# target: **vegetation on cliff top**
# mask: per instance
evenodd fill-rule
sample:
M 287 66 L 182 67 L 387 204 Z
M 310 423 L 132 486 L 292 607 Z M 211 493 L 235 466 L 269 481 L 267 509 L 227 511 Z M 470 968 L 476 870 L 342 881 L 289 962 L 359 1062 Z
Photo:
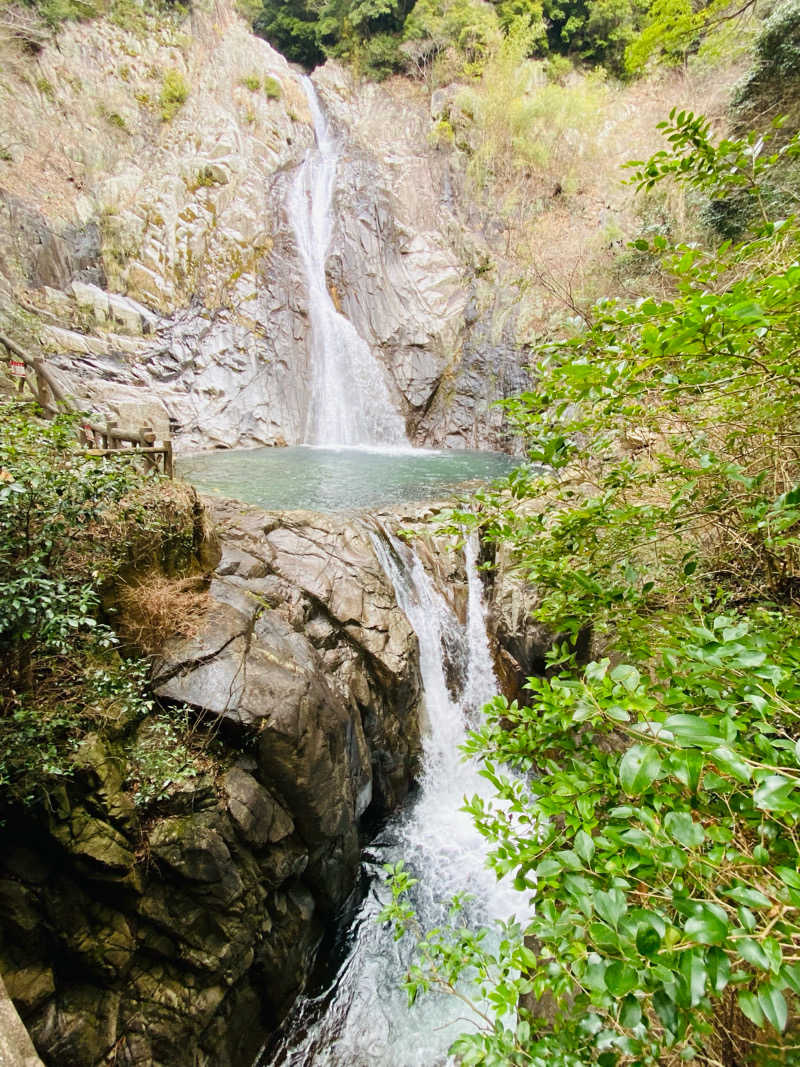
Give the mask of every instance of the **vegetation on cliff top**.
M 797 1062 L 800 997 L 800 612 L 800 359 L 800 228 L 794 172 L 800 137 L 779 128 L 715 143 L 704 118 L 676 111 L 664 125 L 665 149 L 633 167 L 633 181 L 643 193 L 668 181 L 688 185 L 707 200 L 709 218 L 723 218 L 733 236 L 722 243 L 672 247 L 667 234 L 639 238 L 630 253 L 662 264 L 666 296 L 635 301 L 601 300 L 568 335 L 532 350 L 535 388 L 508 405 L 535 466 L 512 477 L 503 496 L 486 495 L 482 515 L 457 514 L 455 528 L 480 522 L 488 538 L 510 547 L 541 597 L 536 617 L 558 635 L 545 678 L 530 678 L 524 702 L 496 698 L 467 746 L 496 790 L 493 802 L 467 797 L 466 806 L 491 845 L 490 863 L 536 897 L 536 915 L 525 930 L 512 924 L 495 937 L 463 927 L 434 931 L 422 941 L 406 982 L 411 1000 L 430 987 L 454 992 L 462 977 L 474 978 L 482 994 L 477 1032 L 460 1037 L 452 1047 L 462 1064 L 773 1064 Z M 385 912 L 401 934 L 415 927 L 405 896 L 410 877 L 402 868 L 393 872 L 394 903 Z M 592 632 L 593 661 L 579 659 L 588 627 Z M 557 477 L 538 477 L 544 463 Z
M 499 46 L 504 36 L 522 31 L 528 35 L 528 54 L 542 57 L 549 54 L 604 67 L 615 75 L 627 77 L 639 74 L 652 59 L 678 64 L 697 48 L 704 37 L 723 23 L 753 7 L 753 0 L 743 5 L 724 0 L 693 4 L 686 0 L 540 0 L 378 0 L 263 0 L 255 6 L 247 5 L 256 30 L 289 58 L 311 68 L 329 57 L 348 59 L 370 76 L 379 78 L 400 70 L 418 70 L 437 61 L 451 67 L 456 56 L 460 76 L 477 76 L 486 57 Z
M 79 416 L 63 414 L 48 422 L 37 417 L 35 407 L 8 399 L 0 404 L 0 795 L 6 804 L 40 804 L 47 801 L 49 791 L 72 775 L 75 754 L 83 737 L 92 732 L 108 737 L 119 736 L 153 709 L 147 694 L 146 665 L 130 653 L 147 646 L 147 631 L 154 621 L 151 573 L 173 572 L 190 564 L 200 537 L 193 490 L 144 475 L 135 464 L 120 457 L 104 458 L 88 454 L 77 442 L 74 430 Z M 127 601 L 128 637 L 139 640 L 124 659 L 114 626 L 121 628 L 114 606 Z M 181 625 L 179 603 L 172 588 L 170 626 Z M 148 797 L 156 789 L 145 766 L 142 775 Z

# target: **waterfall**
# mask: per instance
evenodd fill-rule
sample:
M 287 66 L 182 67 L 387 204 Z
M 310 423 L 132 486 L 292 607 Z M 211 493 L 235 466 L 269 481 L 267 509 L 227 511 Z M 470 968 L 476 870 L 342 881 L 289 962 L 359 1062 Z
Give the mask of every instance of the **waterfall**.
M 326 120 L 311 79 L 304 77 L 303 84 L 313 119 L 317 147 L 309 150 L 294 180 L 288 200 L 289 214 L 307 284 L 311 347 L 311 397 L 305 432 L 305 444 L 334 446 L 393 447 L 408 446 L 403 419 L 392 405 L 381 367 L 351 323 L 337 311 L 327 286 L 325 265 L 333 229 L 333 192 L 340 148 Z
M 381 867 L 402 859 L 418 881 L 413 900 L 423 930 L 448 924 L 447 904 L 454 894 L 466 891 L 474 896 L 467 917 L 476 925 L 498 918 L 525 917 L 530 910 L 526 897 L 485 867 L 487 846 L 468 815 L 460 810 L 465 795 L 491 793 L 474 762 L 465 762 L 457 748 L 466 737 L 468 710 L 462 698 L 454 698 L 448 685 L 444 650 L 459 643 L 464 670 L 461 684 L 483 702 L 497 690 L 489 656 L 481 582 L 476 568 L 477 544 L 467 544 L 466 557 L 469 594 L 468 625 L 461 625 L 411 549 L 388 536 L 372 539 L 380 561 L 395 590 L 398 603 L 418 637 L 426 719 L 423 743 L 423 766 L 418 796 L 409 810 L 391 819 L 365 853 L 365 866 L 374 877 L 370 891 L 353 923 L 348 940 L 349 952 L 331 988 L 317 998 L 301 998 L 275 1052 L 260 1067 L 443 1067 L 451 1062 L 446 1051 L 456 1036 L 472 1025 L 460 1000 L 442 993 L 425 994 L 409 1009 L 401 982 L 410 961 L 408 943 L 394 941 L 392 931 L 375 920 L 388 895 Z

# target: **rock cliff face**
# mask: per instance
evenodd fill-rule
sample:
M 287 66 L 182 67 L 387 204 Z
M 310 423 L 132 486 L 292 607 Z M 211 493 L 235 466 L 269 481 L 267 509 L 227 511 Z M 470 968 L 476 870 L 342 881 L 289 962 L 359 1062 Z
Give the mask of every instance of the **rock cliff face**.
M 0 833 L 0 971 L 45 1063 L 63 1067 L 100 1066 L 112 1053 L 118 1065 L 235 1067 L 252 1061 L 261 1041 L 309 975 L 320 936 L 357 888 L 362 823 L 391 811 L 404 797 L 416 768 L 419 745 L 419 676 L 416 640 L 375 557 L 367 528 L 358 523 L 303 514 L 269 515 L 226 504 L 216 512 L 224 547 L 199 622 L 188 637 L 169 639 L 158 662 L 155 689 L 163 701 L 187 704 L 207 740 L 191 775 L 180 777 L 142 810 L 131 801 L 135 748 L 154 727 L 149 721 L 110 740 L 91 735 L 80 745 L 75 779 L 52 793 L 38 815 L 16 813 Z
M 265 513 L 232 502 L 210 501 L 220 543 L 208 532 L 198 551 L 201 565 L 214 566 L 198 621 L 164 643 L 155 665 L 155 693 L 168 706 L 188 706 L 198 744 L 142 805 L 142 750 L 158 761 L 173 741 L 155 717 L 84 737 L 75 756 L 75 776 L 51 791 L 44 806 L 12 812 L 0 830 L 0 972 L 43 1061 L 50 1067 L 97 1067 L 110 1061 L 131 1067 L 244 1067 L 277 1023 L 312 971 L 321 935 L 358 900 L 360 849 L 366 832 L 402 802 L 416 773 L 420 750 L 421 691 L 418 644 L 374 552 L 375 519 L 295 512 Z M 417 526 L 419 555 L 462 618 L 467 602 L 463 558 L 447 540 L 427 535 L 424 508 L 376 520 L 390 526 Z M 533 656 L 535 650 L 526 628 L 526 593 L 508 575 L 489 589 L 496 628 L 513 654 Z M 515 677 L 532 667 L 497 645 L 497 655 L 512 691 Z M 134 632 L 125 602 L 109 596 L 122 634 Z
M 366 523 L 299 512 L 276 515 L 217 502 L 216 511 L 225 549 L 210 588 L 210 610 L 205 624 L 195 637 L 167 644 L 156 680 L 156 693 L 163 698 L 187 703 L 224 720 L 236 733 L 256 738 L 254 754 L 261 772 L 283 795 L 309 852 L 306 879 L 327 907 L 339 906 L 354 886 L 359 850 L 358 824 L 365 811 L 380 818 L 402 802 L 415 771 L 419 749 L 419 682 L 415 639 L 376 558 Z
M 6 75 L 15 103 L 0 103 L 21 133 L 0 162 L 0 287 L 20 333 L 46 350 L 72 394 L 126 423 L 147 420 L 163 431 L 171 421 L 179 446 L 202 447 L 302 441 L 309 391 L 307 298 L 286 209 L 286 189 L 314 134 L 298 74 L 269 45 L 253 36 L 225 0 L 209 8 L 197 3 L 185 23 L 165 18 L 136 29 L 100 21 L 67 28 L 34 59 L 18 56 Z M 508 444 L 491 401 L 521 388 L 523 377 L 506 320 L 508 310 L 480 277 L 480 237 L 467 231 L 453 211 L 453 177 L 428 141 L 431 122 L 424 96 L 402 81 L 386 87 L 358 83 L 333 63 L 314 74 L 320 96 L 344 144 L 335 193 L 336 226 L 328 263 L 331 294 L 382 362 L 415 443 L 482 447 Z M 189 95 L 169 121 L 162 117 L 165 78 L 178 74 Z

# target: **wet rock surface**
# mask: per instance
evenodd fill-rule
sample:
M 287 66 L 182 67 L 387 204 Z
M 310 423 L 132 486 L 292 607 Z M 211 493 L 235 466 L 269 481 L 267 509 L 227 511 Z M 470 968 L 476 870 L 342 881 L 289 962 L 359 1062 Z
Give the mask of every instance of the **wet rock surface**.
M 155 666 L 155 693 L 167 704 L 186 705 L 214 742 L 192 774 L 170 783 L 144 808 L 133 805 L 130 783 L 138 774 L 132 752 L 153 727 L 147 719 L 130 735 L 85 737 L 76 755 L 76 776 L 51 794 L 38 815 L 18 813 L 0 830 L 0 972 L 46 1066 L 99 1067 L 111 1057 L 128 1067 L 239 1067 L 252 1061 L 267 1033 L 275 1027 L 313 968 L 320 939 L 355 898 L 364 832 L 402 803 L 419 766 L 421 705 L 418 644 L 376 556 L 372 537 L 383 526 L 417 529 L 416 552 L 462 620 L 467 606 L 463 552 L 430 529 L 431 508 L 421 504 L 375 517 L 262 512 L 231 501 L 206 500 L 215 524 L 204 522 L 209 546 L 198 545 L 198 558 L 212 565 L 204 613 L 190 633 L 167 639 Z M 506 663 L 509 693 L 543 648 L 525 622 L 531 596 L 502 560 L 485 588 L 499 637 L 495 655 Z
M 353 834 L 345 829 L 371 805 L 378 815 L 393 809 L 402 799 L 416 767 L 419 748 L 419 728 L 414 713 L 419 701 L 415 639 L 376 557 L 366 520 L 299 512 L 270 514 L 232 502 L 210 502 L 224 545 L 221 563 L 209 589 L 211 599 L 207 625 L 190 639 L 167 644 L 159 671 L 158 694 L 206 709 L 239 726 L 258 730 L 258 761 L 291 802 L 290 809 L 301 831 L 312 841 L 346 834 L 345 851 L 350 852 Z
M 205 615 L 190 636 L 168 639 L 156 668 L 156 692 L 164 702 L 188 704 L 217 744 L 205 757 L 205 770 L 168 787 L 145 809 L 131 804 L 131 739 L 86 737 L 76 757 L 77 775 L 52 795 L 39 814 L 16 813 L 0 833 L 0 973 L 46 1065 L 96 1067 L 109 1061 L 139 1067 L 239 1067 L 249 1061 L 311 972 L 319 939 L 357 886 L 363 820 L 382 817 L 401 802 L 415 773 L 419 749 L 419 680 L 416 642 L 375 557 L 367 526 L 360 521 L 303 514 L 272 515 L 217 502 L 215 518 L 222 543 L 217 573 L 209 580 Z

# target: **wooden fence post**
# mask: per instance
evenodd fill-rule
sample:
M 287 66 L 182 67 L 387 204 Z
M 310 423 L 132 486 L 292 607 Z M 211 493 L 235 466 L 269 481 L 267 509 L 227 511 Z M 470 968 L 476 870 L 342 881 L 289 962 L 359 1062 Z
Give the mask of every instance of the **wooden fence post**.
M 155 434 L 152 428 L 148 426 L 141 426 L 140 433 L 141 445 L 145 449 L 154 447 L 155 439 Z M 156 469 L 158 464 L 154 453 L 147 452 L 144 456 L 147 470 Z
M 171 438 L 167 437 L 163 442 L 164 446 L 164 472 L 166 476 L 171 479 L 174 478 L 174 469 L 173 448 Z

